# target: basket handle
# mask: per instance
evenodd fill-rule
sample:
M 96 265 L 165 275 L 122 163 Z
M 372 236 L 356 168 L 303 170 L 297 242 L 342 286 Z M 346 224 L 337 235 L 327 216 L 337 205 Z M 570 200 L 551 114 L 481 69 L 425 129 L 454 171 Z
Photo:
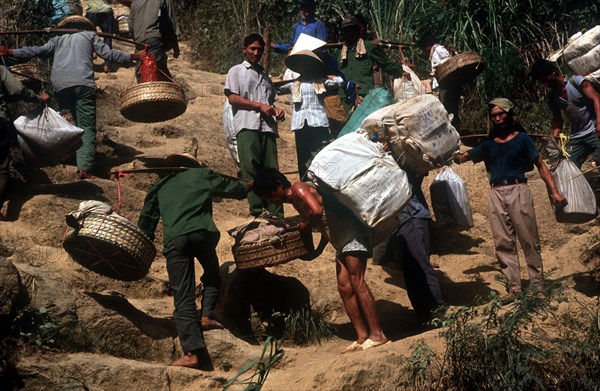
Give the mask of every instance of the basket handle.
M 328 237 L 321 232 L 321 237 L 319 242 L 316 248 L 314 246 L 312 234 L 312 231 L 308 231 L 308 236 L 304 233 L 301 234 L 301 238 L 305 246 L 308 250 L 308 254 L 299 257 L 301 260 L 310 261 L 315 259 L 323 253 L 324 249 L 329 242 Z

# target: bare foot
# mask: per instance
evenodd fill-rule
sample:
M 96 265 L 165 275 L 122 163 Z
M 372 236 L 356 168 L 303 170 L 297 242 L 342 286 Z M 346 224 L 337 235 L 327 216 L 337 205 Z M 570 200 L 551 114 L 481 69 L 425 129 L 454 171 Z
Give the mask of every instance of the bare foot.
M 212 319 L 208 317 L 202 317 L 200 322 L 202 330 L 207 331 L 207 330 L 220 329 L 224 329 L 224 328 L 223 324 L 222 324 L 216 320 Z
M 171 366 L 178 366 L 192 368 L 198 368 L 199 364 L 199 362 L 198 358 L 196 354 L 189 352 L 191 353 L 187 353 L 179 359 L 171 364 Z

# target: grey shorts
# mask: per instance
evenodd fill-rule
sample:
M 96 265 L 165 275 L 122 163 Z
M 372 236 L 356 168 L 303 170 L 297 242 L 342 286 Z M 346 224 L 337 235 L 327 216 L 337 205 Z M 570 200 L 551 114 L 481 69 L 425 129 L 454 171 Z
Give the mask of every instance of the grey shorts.
M 329 239 L 332 245 L 336 250 L 336 255 L 341 256 L 350 252 L 367 252 L 367 257 L 371 257 L 370 232 L 368 228 L 363 224 L 353 215 L 340 215 L 328 210 L 325 215 L 328 227 L 328 233 Z

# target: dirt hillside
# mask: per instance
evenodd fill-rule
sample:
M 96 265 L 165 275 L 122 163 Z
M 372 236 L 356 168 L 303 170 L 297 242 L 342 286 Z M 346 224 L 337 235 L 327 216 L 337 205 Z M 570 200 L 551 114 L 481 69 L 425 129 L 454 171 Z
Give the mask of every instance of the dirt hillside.
M 53 316 L 73 316 L 90 332 L 91 353 L 29 353 L 22 357 L 17 368 L 27 390 L 54 389 L 82 383 L 92 390 L 116 390 L 177 391 L 219 389 L 243 366 L 260 355 L 263 346 L 248 343 L 225 330 L 207 331 L 206 336 L 214 370 L 208 371 L 169 367 L 169 363 L 181 354 L 172 318 L 173 304 L 168 289 L 160 226 L 155 243 L 158 253 L 148 276 L 136 282 L 122 282 L 98 275 L 75 263 L 61 247 L 66 227 L 64 215 L 78 207 L 79 202 L 90 199 L 101 200 L 118 207 L 119 182 L 108 173 L 120 169 L 154 167 L 164 155 L 188 151 L 193 137 L 199 140 L 198 156 L 217 172 L 235 176 L 237 169 L 223 141 L 222 114 L 224 75 L 200 71 L 191 60 L 184 44 L 181 58 L 170 60 L 169 67 L 178 82 L 186 88 L 189 100 L 186 112 L 178 118 L 161 123 L 145 124 L 128 121 L 119 112 L 120 94 L 133 80 L 133 69 L 120 69 L 115 73 L 98 73 L 98 157 L 101 179 L 79 181 L 75 179 L 75 166 L 63 165 L 36 170 L 30 181 L 14 180 L 3 212 L 8 221 L 0 221 L 0 252 L 17 266 L 30 293 L 33 307 L 48 306 Z M 423 339 L 434 349 L 442 349 L 439 330 L 419 331 L 404 286 L 402 273 L 397 269 L 369 264 L 366 276 L 375 297 L 384 330 L 393 343 L 367 351 L 340 356 L 339 351 L 353 340 L 353 332 L 336 289 L 334 253 L 329 245 L 321 257 L 311 262 L 295 261 L 268 269 L 271 273 L 294 278 L 309 290 L 313 307 L 321 310 L 336 329 L 335 337 L 318 345 L 300 347 L 284 345 L 285 358 L 270 372 L 264 390 L 395 389 L 398 368 L 416 341 Z M 487 176 L 483 166 L 469 163 L 454 168 L 467 183 L 475 225 L 470 231 L 458 233 L 444 232 L 434 226 L 432 236 L 432 261 L 438 264 L 437 275 L 441 283 L 444 299 L 451 309 L 471 303 L 476 296 L 487 297 L 491 291 L 503 292 L 487 217 Z M 579 225 L 557 224 L 544 185 L 537 172 L 532 172 L 528 182 L 534 195 L 545 266 L 550 279 L 563 281 L 568 288 L 568 295 L 584 302 L 593 300 L 599 293 L 581 260 L 585 251 L 599 238 L 600 230 L 597 220 Z M 230 265 L 233 260 L 228 229 L 248 220 L 246 201 L 221 200 L 215 203 L 214 218 L 223 235 L 217 249 L 221 265 Z M 147 189 L 159 178 L 154 174 L 135 174 L 120 179 L 121 204 L 117 212 L 136 223 Z M 294 136 L 289 130 L 291 110 L 285 98 L 278 103 L 287 111 L 287 120 L 280 126 L 279 159 L 282 172 L 296 171 Z M 423 184 L 426 194 L 435 174 L 431 173 Z M 295 174 L 289 174 L 290 181 L 298 180 Z M 526 269 L 522 267 L 523 278 L 527 280 Z M 295 214 L 292 209 L 285 209 L 288 215 Z M 132 50 L 128 46 L 116 45 L 125 50 Z

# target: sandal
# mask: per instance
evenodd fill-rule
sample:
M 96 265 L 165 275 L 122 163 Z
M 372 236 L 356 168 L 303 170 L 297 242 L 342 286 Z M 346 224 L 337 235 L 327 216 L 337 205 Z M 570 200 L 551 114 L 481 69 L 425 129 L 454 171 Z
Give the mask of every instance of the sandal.
M 354 352 L 360 349 L 361 345 L 356 341 L 355 341 L 341 351 L 340 354 L 351 353 L 349 352 Z

